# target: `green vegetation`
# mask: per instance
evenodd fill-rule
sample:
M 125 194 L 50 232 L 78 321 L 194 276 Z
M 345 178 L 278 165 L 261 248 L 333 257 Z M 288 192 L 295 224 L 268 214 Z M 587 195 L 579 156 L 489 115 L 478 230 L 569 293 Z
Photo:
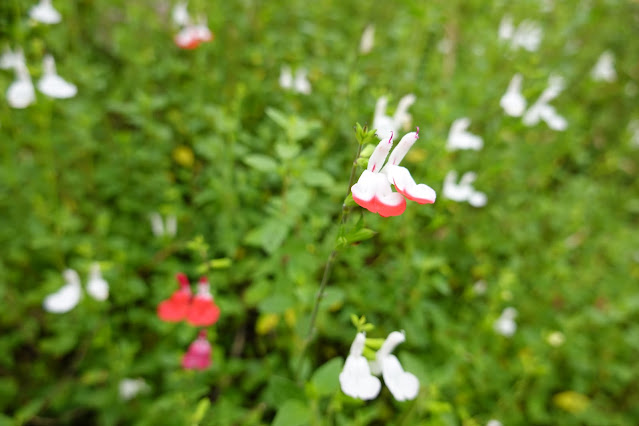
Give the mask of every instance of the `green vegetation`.
M 190 51 L 175 47 L 170 1 L 85 0 L 52 2 L 63 18 L 58 25 L 34 25 L 27 17 L 32 0 L 0 1 L 0 49 L 22 47 L 34 84 L 40 78 L 45 53 L 56 57 L 58 74 L 79 87 L 72 99 L 51 99 L 37 91 L 35 104 L 19 110 L 0 100 L 0 301 L 0 425 L 358 425 L 375 424 L 480 426 L 495 418 L 505 425 L 634 425 L 639 417 L 639 352 L 639 152 L 628 124 L 639 118 L 639 3 L 630 0 L 556 1 L 552 11 L 542 12 L 542 2 L 423 1 L 189 1 L 189 12 L 205 14 L 215 39 Z M 385 94 L 391 113 L 402 95 L 415 93 L 411 129 L 420 126 L 420 138 L 403 162 L 417 181 L 433 186 L 439 197 L 434 205 L 409 204 L 403 216 L 383 218 L 348 201 L 345 232 L 337 235 L 342 206 L 358 145 L 354 125 L 372 123 L 376 99 Z M 418 377 L 422 386 L 416 400 L 397 403 L 386 388 L 370 403 L 353 399 L 340 392 L 338 377 L 355 335 L 352 314 L 376 325 L 367 336 L 382 339 L 395 330 L 405 330 L 407 340 L 394 351 L 406 369 Z M 207 335 L 213 347 L 213 365 L 205 371 L 184 371 L 179 362 L 199 330 L 185 323 L 164 323 L 156 315 L 156 306 L 176 289 L 175 273 L 184 271 L 193 282 L 206 274 L 222 316 Z M 515 72 L 523 75 L 523 93 L 530 106 L 555 74 L 564 77 L 565 88 L 552 104 L 569 125 L 562 133 L 542 123 L 529 127 L 504 114 L 498 103 Z M 99 261 L 110 288 L 109 300 L 100 303 L 84 295 L 76 308 L 62 315 L 43 311 L 43 299 L 63 285 L 62 270 L 75 268 L 84 284 L 93 261 Z M 538 50 L 512 49 L 497 37 L 503 15 L 539 22 L 544 34 Z M 488 196 L 482 209 L 443 198 L 442 183 L 449 170 L 477 172 L 476 188 Z M 469 130 L 485 140 L 482 151 L 446 151 L 449 125 L 462 116 L 473 120 Z M 340 245 L 307 352 L 302 353 L 325 264 L 337 240 Z M 277 82 L 284 64 L 309 69 L 310 96 L 282 89 Z M 593 81 L 589 72 L 606 49 L 614 54 L 617 77 L 613 82 Z M 151 212 L 178 216 L 177 236 L 154 237 L 149 220 Z M 493 323 L 509 305 L 517 309 L 517 331 L 510 339 L 495 332 Z M 118 386 L 123 378 L 143 378 L 148 386 L 130 401 L 121 399 Z M 368 55 L 357 52 L 363 29 L 373 23 L 376 43 Z M 15 80 L 11 70 L 0 70 L 0 94 Z

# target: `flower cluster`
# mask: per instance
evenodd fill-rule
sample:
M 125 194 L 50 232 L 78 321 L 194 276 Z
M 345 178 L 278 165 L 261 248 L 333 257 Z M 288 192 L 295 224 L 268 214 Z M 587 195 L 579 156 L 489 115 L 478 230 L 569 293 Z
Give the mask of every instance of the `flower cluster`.
M 178 2 L 175 6 L 172 12 L 173 22 L 180 27 L 180 31 L 176 35 L 174 39 L 175 44 L 180 48 L 189 50 L 197 48 L 201 43 L 213 41 L 213 34 L 208 27 L 207 22 L 205 17 L 201 16 L 194 22 L 191 18 L 187 10 L 187 6 L 185 2 Z
M 472 184 L 476 178 L 476 174 L 473 172 L 465 172 L 457 184 L 458 175 L 456 171 L 450 170 L 444 179 L 443 194 L 445 198 L 458 202 L 467 202 L 474 207 L 481 207 L 485 206 L 487 201 L 485 193 L 478 191 L 473 188 Z
M 189 281 L 185 274 L 179 272 L 176 276 L 180 288 L 172 294 L 170 298 L 161 302 L 157 308 L 158 317 L 164 321 L 171 322 L 178 322 L 184 320 L 192 326 L 201 327 L 211 326 L 218 321 L 220 314 L 220 309 L 215 303 L 210 291 L 210 286 L 207 277 L 200 278 L 196 295 L 192 295 Z M 207 339 L 205 330 L 201 330 L 197 339 L 190 346 L 182 361 L 182 366 L 186 369 L 207 369 L 211 362 L 211 346 Z
M 47 312 L 54 313 L 65 313 L 70 311 L 77 306 L 82 296 L 81 282 L 78 273 L 73 269 L 67 269 L 62 273 L 66 284 L 53 293 L 46 296 L 43 302 L 43 307 Z M 94 299 L 98 301 L 104 301 L 108 298 L 109 292 L 109 286 L 102 276 L 99 263 L 92 264 L 86 287 L 87 293 Z
M 38 22 L 46 24 L 55 24 L 61 22 L 61 16 L 59 12 L 53 7 L 51 0 L 40 0 L 38 4 L 34 6 L 30 9 L 29 14 L 30 18 Z
M 404 371 L 398 359 L 392 353 L 396 346 L 405 341 L 405 337 L 403 333 L 395 331 L 389 335 L 375 354 L 374 359 L 370 361 L 363 355 L 367 341 L 365 333 L 361 332 L 357 334 L 352 344 L 342 371 L 339 376 L 339 380 L 342 391 L 347 395 L 357 399 L 370 400 L 376 398 L 381 390 L 381 383 L 377 376 L 381 375 L 391 394 L 399 401 L 411 400 L 415 398 L 419 391 L 419 380 L 411 373 Z
M 417 184 L 412 177 L 408 169 L 398 165 L 419 137 L 418 131 L 406 134 L 397 145 L 394 150 L 390 153 L 393 142 L 393 132 L 382 138 L 370 157 L 367 168 L 362 174 L 356 184 L 351 187 L 353 199 L 357 204 L 372 212 L 377 213 L 384 217 L 401 215 L 406 210 L 406 198 L 421 204 L 427 204 L 434 203 L 436 199 L 436 193 L 431 187 L 424 184 Z M 393 184 L 398 193 L 392 191 L 391 184 Z M 388 156 L 388 161 L 384 164 Z
M 507 15 L 501 20 L 498 33 L 501 40 L 510 41 L 510 47 L 515 50 L 519 48 L 523 48 L 528 51 L 532 52 L 538 49 L 543 35 L 542 30 L 538 23 L 530 20 L 524 20 L 516 27 L 514 26 L 512 18 Z

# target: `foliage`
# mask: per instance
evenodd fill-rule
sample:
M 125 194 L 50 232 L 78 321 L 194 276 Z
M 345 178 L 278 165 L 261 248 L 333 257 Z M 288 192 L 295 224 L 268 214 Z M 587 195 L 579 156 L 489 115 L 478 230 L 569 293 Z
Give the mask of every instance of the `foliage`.
M 79 86 L 76 98 L 55 101 L 39 94 L 36 103 L 21 111 L 0 102 L 0 209 L 2 213 L 0 271 L 0 413 L 0 424 L 69 424 L 362 425 L 366 424 L 481 425 L 493 417 L 507 424 L 634 424 L 639 417 L 636 356 L 639 342 L 638 249 L 639 192 L 637 148 L 629 144 L 628 122 L 639 117 L 638 2 L 626 1 L 556 1 L 552 12 L 542 12 L 538 1 L 486 3 L 482 1 L 402 2 L 211 2 L 192 0 L 188 8 L 205 13 L 216 40 L 189 52 L 174 47 L 169 2 L 109 0 L 54 2 L 64 22 L 53 26 L 33 26 L 26 17 L 31 2 L 11 0 L 0 4 L 0 45 L 22 46 L 34 81 L 40 76 L 43 53 L 53 52 L 61 75 Z M 439 198 L 433 206 L 412 206 L 401 217 L 381 218 L 348 202 L 347 234 L 336 234 L 357 141 L 353 124 L 371 122 L 376 98 L 387 94 L 390 105 L 409 92 L 418 98 L 410 110 L 421 137 L 406 159 L 415 178 L 436 188 Z M 341 394 L 337 379 L 355 332 L 351 316 L 363 316 L 375 326 L 371 338 L 404 329 L 408 340 L 397 351 L 404 367 L 419 377 L 423 388 L 415 402 L 397 403 L 385 389 L 377 400 L 365 404 Z M 179 270 L 194 278 L 207 270 L 222 317 L 212 332 L 214 366 L 205 372 L 182 371 L 179 359 L 198 332 L 188 325 L 163 323 L 155 316 L 156 305 L 175 289 L 174 274 Z M 570 123 L 566 132 L 554 132 L 542 124 L 530 128 L 501 112 L 498 101 L 516 71 L 524 75 L 524 94 L 530 103 L 545 87 L 549 73 L 562 74 L 568 86 L 554 103 Z M 85 277 L 93 260 L 100 260 L 112 294 L 105 304 L 84 297 L 77 308 L 64 316 L 43 312 L 42 299 L 62 285 L 61 270 L 73 266 Z M 545 34 L 538 52 L 512 51 L 496 37 L 503 14 L 538 20 Z M 488 194 L 488 205 L 481 209 L 443 199 L 440 185 L 449 169 L 478 172 L 476 186 Z M 447 153 L 444 147 L 449 124 L 461 116 L 472 117 L 471 130 L 485 139 L 483 151 Z M 316 337 L 303 359 L 301 351 L 324 265 L 339 236 L 340 250 L 318 315 Z M 277 84 L 281 64 L 308 67 L 313 94 L 306 96 L 282 90 Z M 618 80 L 613 83 L 592 82 L 588 72 L 606 48 L 615 53 Z M 151 211 L 178 215 L 178 237 L 153 238 L 148 221 Z M 495 334 L 491 325 L 506 305 L 518 308 L 518 331 L 511 340 Z M 144 377 L 150 388 L 127 402 L 118 397 L 118 383 L 125 377 Z M 368 23 L 375 23 L 375 45 L 370 55 L 358 55 L 360 33 Z M 566 336 L 564 345 L 550 346 L 547 337 L 556 330 Z M 0 71 L 0 89 L 5 92 L 14 75 Z M 484 295 L 472 290 L 479 279 L 488 285 Z M 451 48 L 442 52 L 437 47 L 445 37 Z

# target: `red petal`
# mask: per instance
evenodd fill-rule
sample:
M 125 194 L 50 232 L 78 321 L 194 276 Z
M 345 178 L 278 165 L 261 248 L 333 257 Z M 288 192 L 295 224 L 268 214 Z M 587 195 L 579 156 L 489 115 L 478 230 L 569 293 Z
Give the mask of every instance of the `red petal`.
M 406 202 L 404 198 L 402 203 L 395 205 L 385 204 L 380 201 L 376 199 L 376 212 L 378 213 L 383 217 L 399 216 L 399 215 L 403 214 L 406 208 Z
M 220 310 L 219 308 L 212 299 L 195 296 L 188 311 L 186 319 L 188 323 L 194 326 L 208 326 L 212 325 L 218 321 L 220 314 Z
M 180 291 L 176 291 L 170 298 L 160 303 L 157 309 L 158 317 L 163 320 L 169 322 L 177 322 L 183 320 L 186 316 L 189 309 L 190 295 Z

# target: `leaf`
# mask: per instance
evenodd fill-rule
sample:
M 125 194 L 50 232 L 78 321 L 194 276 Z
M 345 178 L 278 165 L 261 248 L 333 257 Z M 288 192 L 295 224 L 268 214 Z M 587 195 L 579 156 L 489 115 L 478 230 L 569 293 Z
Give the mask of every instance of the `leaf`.
M 277 218 L 271 218 L 259 227 L 249 232 L 245 238 L 246 243 L 255 246 L 263 248 L 267 253 L 271 254 L 281 246 L 289 232 L 289 225 L 285 222 Z
M 265 155 L 259 154 L 252 154 L 243 158 L 243 161 L 250 167 L 259 171 L 269 173 L 277 171 L 278 163 L 270 157 Z
M 375 231 L 365 228 L 360 229 L 351 231 L 345 237 L 347 244 L 351 244 L 369 239 L 373 237 L 376 233 Z
M 343 367 L 344 361 L 340 356 L 325 363 L 316 370 L 311 378 L 311 383 L 315 386 L 316 390 L 320 396 L 324 396 L 332 394 L 338 391 L 339 387 L 339 382 L 338 377 Z
M 332 176 L 328 173 L 324 171 L 320 170 L 307 170 L 302 176 L 302 180 L 308 185 L 314 187 L 331 187 L 335 185 L 335 181 Z
M 266 403 L 272 406 L 282 406 L 285 402 L 290 402 L 290 400 L 299 399 L 303 398 L 304 392 L 296 383 L 291 380 L 281 376 L 274 375 L 269 378 L 268 384 L 264 392 L 263 398 Z
M 311 409 L 305 404 L 298 400 L 288 400 L 280 407 L 271 426 L 301 426 L 310 424 L 311 416 Z
M 288 128 L 289 122 L 288 124 L 289 121 L 285 115 L 280 111 L 270 107 L 266 109 L 266 115 L 270 118 L 276 123 L 283 129 L 285 130 Z
M 197 425 L 201 422 L 209 408 L 211 404 L 209 398 L 202 398 L 198 403 L 194 412 L 191 417 L 192 424 Z

